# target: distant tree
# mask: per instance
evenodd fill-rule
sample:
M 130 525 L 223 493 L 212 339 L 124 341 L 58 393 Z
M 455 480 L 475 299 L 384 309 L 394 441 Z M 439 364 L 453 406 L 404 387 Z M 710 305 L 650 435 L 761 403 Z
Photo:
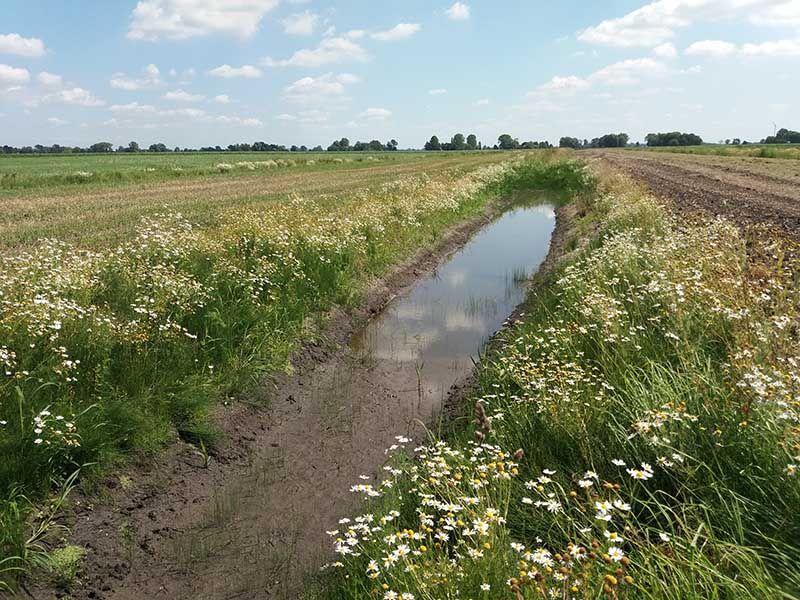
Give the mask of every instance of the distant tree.
M 168 150 L 164 143 L 155 143 L 150 145 L 148 149 L 150 153 L 151 152 L 155 152 L 159 153 L 168 152 Z
M 659 133 L 651 133 L 646 136 L 645 140 L 648 146 L 654 147 L 663 146 L 681 146 L 700 145 L 704 142 L 698 135 L 691 133 L 685 133 L 677 132 Z
M 456 133 L 451 139 L 451 144 L 453 150 L 461 151 L 466 149 L 467 145 L 465 140 L 465 136 L 461 133 Z
M 475 134 L 469 134 L 466 139 L 466 145 L 468 150 L 476 150 L 478 146 L 477 138 Z
M 113 145 L 109 142 L 100 142 L 91 145 L 88 150 L 89 152 L 98 153 L 107 153 L 113 151 Z
M 371 140 L 367 145 L 367 149 L 371 151 L 380 151 L 384 150 L 384 145 L 378 140 Z
M 321 152 L 323 151 L 323 147 L 320 145 L 316 145 L 312 150 L 312 152 Z
M 424 149 L 431 151 L 438 151 L 442 149 L 441 143 L 436 135 L 433 135 L 429 141 L 425 143 Z
M 785 128 L 782 128 L 778 130 L 774 136 L 769 136 L 760 142 L 762 143 L 771 144 L 800 143 L 800 132 L 789 130 Z
M 140 148 L 138 143 L 134 141 L 132 141 L 128 143 L 127 152 L 135 153 L 140 151 Z
M 501 134 L 498 139 L 498 143 L 499 149 L 507 150 L 519 148 L 519 141 L 515 138 L 508 134 Z
M 570 148 L 577 149 L 581 148 L 581 142 L 578 138 L 570 137 L 562 137 L 559 142 L 559 147 L 566 148 Z
M 741 145 L 741 139 L 739 138 L 734 138 L 731 143 L 734 145 Z
M 308 151 L 308 147 L 304 145 L 301 145 L 300 147 L 300 151 L 302 152 L 306 152 Z
M 607 134 L 593 141 L 593 145 L 596 141 L 596 147 L 605 148 L 625 147 L 629 140 L 629 136 L 623 132 L 619 134 Z
M 290 149 L 291 152 L 297 152 L 299 151 L 299 147 L 296 145 L 292 145 Z

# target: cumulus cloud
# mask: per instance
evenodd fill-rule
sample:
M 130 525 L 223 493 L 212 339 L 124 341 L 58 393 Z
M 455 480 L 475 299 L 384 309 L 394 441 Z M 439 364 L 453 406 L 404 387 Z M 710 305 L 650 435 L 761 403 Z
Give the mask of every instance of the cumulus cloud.
M 678 53 L 676 47 L 671 43 L 664 43 L 653 48 L 653 53 L 657 56 L 664 59 L 671 59 L 676 58 Z
M 476 106 L 488 106 L 490 103 L 489 99 L 480 99 L 474 102 L 475 107 Z
M 380 121 L 385 120 L 391 117 L 393 113 L 389 110 L 384 108 L 369 108 L 358 115 L 359 120 L 360 119 L 371 121 Z
M 358 77 L 350 74 L 336 75 L 329 73 L 318 77 L 305 77 L 294 82 L 285 88 L 284 93 L 287 100 L 300 104 L 323 103 L 343 96 L 346 90 L 346 86 L 359 81 Z
M 439 95 L 443 95 L 447 93 L 447 90 L 443 88 L 439 88 L 435 89 L 433 89 L 429 90 L 428 94 L 434 96 Z
M 65 120 L 57 117 L 50 117 L 46 119 L 48 123 L 55 126 L 62 126 L 68 124 L 68 121 Z
M 729 42 L 718 40 L 704 40 L 693 43 L 685 50 L 685 54 L 691 56 L 703 56 L 715 58 L 719 58 L 729 56 L 736 53 L 738 49 L 736 45 Z
M 142 69 L 142 76 L 137 78 L 133 77 L 128 77 L 125 73 L 119 72 L 113 74 L 109 82 L 112 88 L 128 91 L 136 91 L 144 89 L 149 89 L 161 86 L 163 83 L 160 76 L 160 71 L 157 66 L 153 64 L 149 64 Z
M 401 23 L 388 30 L 373 33 L 369 36 L 373 39 L 380 41 L 397 41 L 409 38 L 421 30 L 421 24 Z
M 635 85 L 644 77 L 649 77 L 660 76 L 666 74 L 667 70 L 666 66 L 662 63 L 649 58 L 642 58 L 638 59 L 629 59 L 612 64 L 597 71 L 589 77 L 589 81 L 615 86 Z
M 314 31 L 320 20 L 320 16 L 308 10 L 304 11 L 305 12 L 290 15 L 281 21 L 284 28 L 284 32 L 291 35 L 311 35 Z
M 231 102 L 231 100 L 229 96 L 225 94 L 220 94 L 222 95 L 216 95 L 212 100 L 213 102 L 221 104 L 227 104 Z
M 277 60 L 267 57 L 262 60 L 263 66 L 278 67 L 314 67 L 351 62 L 365 62 L 368 58 L 368 54 L 360 45 L 350 39 L 343 37 L 330 37 L 322 40 L 317 48 L 297 50 L 290 58 L 283 60 Z
M 7 34 L 0 34 L 0 54 L 10 54 L 30 58 L 35 58 L 44 55 L 46 50 L 43 41 L 37 38 L 25 38 L 16 33 L 11 33 Z
M 61 89 L 57 92 L 43 96 L 42 101 L 50 103 L 60 103 L 88 107 L 96 107 L 105 105 L 105 101 L 96 97 L 88 90 L 78 87 Z
M 211 70 L 207 73 L 212 76 L 226 78 L 260 78 L 263 73 L 259 68 L 251 65 L 244 65 L 240 67 L 233 67 L 227 64 L 224 64 Z
M 151 105 L 143 105 L 136 102 L 132 102 L 127 104 L 116 104 L 109 107 L 109 110 L 115 113 L 127 113 L 131 114 L 144 113 L 155 113 L 156 111 L 155 107 Z
M 62 82 L 62 76 L 43 71 L 37 75 L 37 81 L 42 85 L 49 87 L 57 87 L 61 86 Z
M 450 19 L 455 20 L 466 20 L 470 18 L 470 9 L 469 5 L 457 1 L 448 8 L 445 13 Z
M 278 0 L 140 0 L 132 12 L 130 29 L 127 34 L 128 39 L 152 41 L 164 38 L 178 40 L 218 33 L 248 38 L 256 32 L 264 16 L 279 4 Z
M 578 39 L 588 43 L 619 47 L 654 47 L 672 38 L 676 29 L 686 27 L 697 22 L 739 17 L 749 19 L 752 23 L 775 25 L 788 25 L 800 23 L 800 2 L 796 0 L 656 0 L 619 18 L 605 20 L 595 26 L 582 30 L 578 35 Z
M 4 64 L 0 64 L 0 88 L 4 88 L 27 83 L 30 79 L 30 73 L 25 68 L 17 68 Z
M 262 127 L 263 123 L 260 119 L 251 117 L 230 116 L 226 115 L 222 115 L 214 118 L 215 122 L 231 125 L 249 127 Z
M 197 102 L 201 101 L 205 99 L 205 95 L 196 94 L 192 94 L 181 89 L 173 91 L 166 92 L 163 97 L 164 99 L 172 101 L 185 102 Z
M 589 82 L 584 79 L 574 76 L 569 76 L 565 77 L 555 76 L 548 82 L 538 87 L 537 90 L 541 92 L 575 92 L 589 87 Z
M 746 56 L 755 57 L 782 58 L 800 57 L 800 39 L 789 39 L 785 40 L 776 40 L 757 43 L 747 43 L 740 46 L 730 42 L 718 40 L 708 40 L 696 42 L 691 45 L 685 50 L 685 54 L 693 56 L 700 56 L 712 58 L 725 58 L 733 56 Z

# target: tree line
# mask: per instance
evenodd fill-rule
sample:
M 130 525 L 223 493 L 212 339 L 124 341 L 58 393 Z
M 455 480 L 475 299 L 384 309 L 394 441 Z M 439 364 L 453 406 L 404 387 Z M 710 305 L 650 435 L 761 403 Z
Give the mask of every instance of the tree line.
M 87 147 L 52 145 L 39 145 L 18 147 L 3 145 L 0 150 L 4 154 L 125 153 L 150 152 L 155 153 L 178 152 L 321 152 L 325 150 L 320 144 L 311 148 L 304 145 L 294 145 L 288 146 L 258 141 L 251 143 L 236 143 L 225 146 L 205 146 L 198 149 L 176 147 L 171 149 L 163 143 L 154 143 L 144 149 L 136 142 L 132 140 L 128 145 L 115 148 L 111 142 L 98 142 Z M 474 134 L 455 133 L 449 142 L 442 142 L 435 134 L 424 145 L 424 151 L 455 151 L 537 149 L 554 147 L 547 141 L 530 141 L 522 142 L 508 134 L 501 134 L 494 145 L 483 145 Z M 630 139 L 627 133 L 610 133 L 590 140 L 566 136 L 559 139 L 559 147 L 576 149 L 593 148 L 616 148 L 629 146 Z M 378 140 L 351 143 L 347 137 L 332 142 L 326 149 L 330 152 L 364 152 L 397 151 L 399 147 L 397 140 L 392 139 L 385 143 Z M 651 147 L 700 145 L 704 143 L 701 137 L 695 133 L 676 132 L 650 133 L 645 138 L 646 145 Z M 761 140 L 761 144 L 800 144 L 800 132 L 782 128 L 773 135 Z M 749 144 L 737 138 L 719 141 L 725 144 Z M 636 141 L 635 146 L 641 145 Z

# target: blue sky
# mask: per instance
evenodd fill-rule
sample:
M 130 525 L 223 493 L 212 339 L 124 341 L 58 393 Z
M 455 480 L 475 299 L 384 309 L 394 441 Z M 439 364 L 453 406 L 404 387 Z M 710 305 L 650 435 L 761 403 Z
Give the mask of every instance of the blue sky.
M 683 130 L 696 132 L 709 141 L 727 138 L 759 139 L 772 133 L 773 124 L 800 130 L 800 0 L 562 0 L 556 3 L 527 0 L 225 0 L 71 0 L 3 0 L 0 11 L 0 144 L 89 144 L 97 141 L 153 143 L 194 147 L 257 140 L 287 144 L 326 145 L 336 138 L 398 140 L 401 147 L 419 146 L 434 133 L 447 140 L 454 132 L 473 133 L 493 144 L 499 134 L 508 133 L 523 140 L 557 139 L 564 135 L 587 138 L 625 130 L 635 141 L 651 131 Z

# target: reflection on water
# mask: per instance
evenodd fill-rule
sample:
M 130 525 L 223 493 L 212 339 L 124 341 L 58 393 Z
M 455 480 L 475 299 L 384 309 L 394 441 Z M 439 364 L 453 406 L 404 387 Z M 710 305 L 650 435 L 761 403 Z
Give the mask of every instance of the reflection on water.
M 548 204 L 511 210 L 480 232 L 431 277 L 420 282 L 406 295 L 396 299 L 352 339 L 351 349 L 366 362 L 385 361 L 414 364 L 420 374 L 429 410 L 436 411 L 439 402 L 453 383 L 469 372 L 482 346 L 523 299 L 525 294 L 524 281 L 534 273 L 546 256 L 555 222 L 554 208 Z

